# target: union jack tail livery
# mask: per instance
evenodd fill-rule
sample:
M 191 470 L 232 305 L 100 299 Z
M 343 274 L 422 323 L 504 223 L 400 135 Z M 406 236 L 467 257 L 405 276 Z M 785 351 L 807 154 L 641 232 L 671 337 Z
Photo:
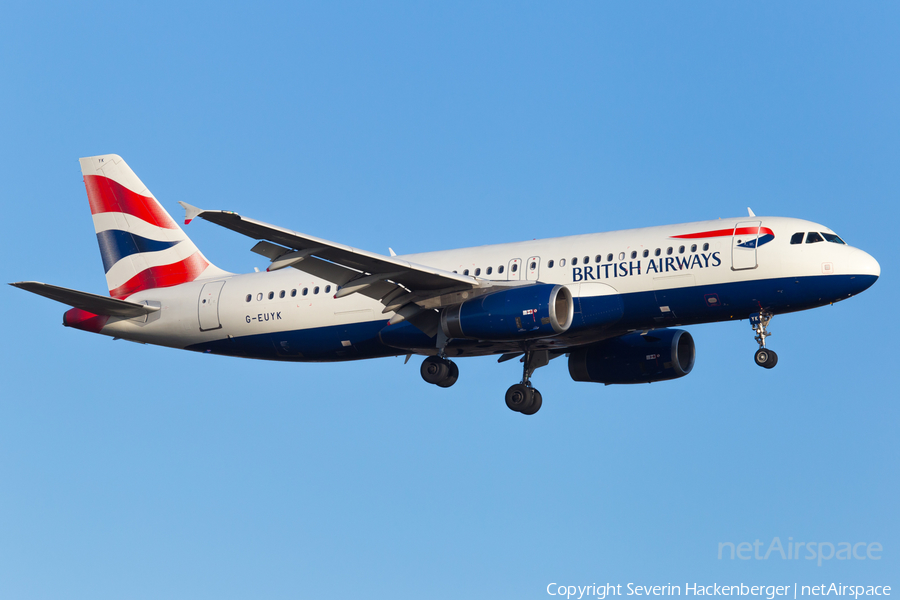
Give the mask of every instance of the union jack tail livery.
M 199 279 L 227 275 L 208 261 L 121 157 L 111 154 L 80 159 L 81 167 L 110 294 L 113 298 L 124 299 L 139 291 L 173 286 Z

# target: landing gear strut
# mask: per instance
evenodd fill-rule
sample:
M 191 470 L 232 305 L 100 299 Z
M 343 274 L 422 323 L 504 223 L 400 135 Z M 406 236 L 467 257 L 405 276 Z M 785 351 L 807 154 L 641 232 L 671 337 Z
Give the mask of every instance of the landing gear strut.
M 459 370 L 456 364 L 448 359 L 435 356 L 430 356 L 423 361 L 420 370 L 421 375 L 426 382 L 445 388 L 452 386 L 457 381 L 459 374 Z
M 755 353 L 754 359 L 757 365 L 769 369 L 773 368 L 777 363 L 778 359 L 777 354 L 773 351 L 766 348 L 766 338 L 772 334 L 767 331 L 767 325 L 774 315 L 764 311 L 750 315 L 750 322 L 753 329 L 756 333 L 755 339 L 759 345 L 759 349 Z
M 505 398 L 506 404 L 511 410 L 527 415 L 534 415 L 542 407 L 542 396 L 538 390 L 532 387 L 530 380 L 534 370 L 549 363 L 549 353 L 545 350 L 539 351 L 526 351 L 523 361 L 523 378 L 521 382 L 512 386 L 507 390 Z

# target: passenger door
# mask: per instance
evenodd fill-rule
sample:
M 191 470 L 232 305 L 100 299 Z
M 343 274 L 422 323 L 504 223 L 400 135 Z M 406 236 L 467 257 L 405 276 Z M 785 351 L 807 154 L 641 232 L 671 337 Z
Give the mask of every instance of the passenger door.
M 225 281 L 218 281 L 205 284 L 202 289 L 198 301 L 198 313 L 200 330 L 205 331 L 217 329 L 221 327 L 218 310 L 220 297 Z
M 736 224 L 734 229 L 732 243 L 732 269 L 736 270 L 757 269 L 757 244 L 761 225 L 761 221 L 744 221 Z

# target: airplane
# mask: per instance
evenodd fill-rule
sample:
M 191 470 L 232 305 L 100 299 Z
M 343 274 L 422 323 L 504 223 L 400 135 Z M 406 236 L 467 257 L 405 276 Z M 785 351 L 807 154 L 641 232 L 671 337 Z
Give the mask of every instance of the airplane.
M 425 356 L 419 371 L 425 382 L 449 389 L 460 377 L 454 358 L 499 354 L 499 362 L 520 358 L 524 375 L 506 391 L 505 402 L 515 412 L 532 416 L 542 407 L 542 395 L 530 382 L 535 370 L 564 355 L 574 381 L 614 384 L 650 383 L 683 377 L 693 370 L 696 352 L 692 335 L 678 326 L 749 319 L 758 345 L 753 360 L 768 370 L 777 364 L 777 354 L 765 345 L 772 316 L 828 305 L 856 295 L 873 285 L 880 275 L 880 264 L 866 252 L 850 246 L 829 228 L 809 221 L 782 217 L 742 217 L 405 255 L 375 253 L 254 220 L 230 211 L 201 209 L 184 202 L 185 226 L 198 217 L 258 241 L 250 250 L 270 260 L 267 271 L 236 275 L 216 267 L 202 253 L 120 156 L 111 154 L 79 159 L 109 290 L 109 297 L 31 281 L 9 284 L 71 306 L 64 316 L 64 326 L 127 340 L 220 355 L 290 362 L 331 362 L 393 356 Z

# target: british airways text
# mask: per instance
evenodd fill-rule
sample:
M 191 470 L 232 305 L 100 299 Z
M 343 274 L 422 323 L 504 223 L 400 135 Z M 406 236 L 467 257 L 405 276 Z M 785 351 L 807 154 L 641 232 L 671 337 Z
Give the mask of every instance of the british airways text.
M 642 260 L 628 261 L 598 265 L 586 265 L 582 267 L 573 267 L 573 282 L 614 278 L 653 273 L 688 270 L 696 268 L 718 267 L 722 263 L 719 251 L 707 254 L 695 254 L 687 256 L 671 256 L 648 260 L 645 267 Z

